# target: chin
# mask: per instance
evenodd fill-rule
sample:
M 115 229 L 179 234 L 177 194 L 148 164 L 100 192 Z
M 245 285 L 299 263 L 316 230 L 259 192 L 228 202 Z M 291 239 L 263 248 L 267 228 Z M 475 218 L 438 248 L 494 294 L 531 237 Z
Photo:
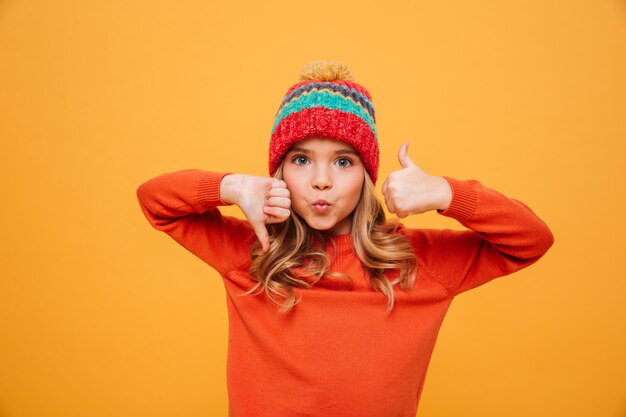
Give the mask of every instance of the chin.
M 333 224 L 312 224 L 311 222 L 307 221 L 306 223 L 312 228 L 321 231 L 326 231 L 331 229 L 335 226 L 334 222 Z
M 310 227 L 319 231 L 324 231 L 324 232 L 329 230 L 332 229 L 333 226 L 318 226 L 309 224 Z

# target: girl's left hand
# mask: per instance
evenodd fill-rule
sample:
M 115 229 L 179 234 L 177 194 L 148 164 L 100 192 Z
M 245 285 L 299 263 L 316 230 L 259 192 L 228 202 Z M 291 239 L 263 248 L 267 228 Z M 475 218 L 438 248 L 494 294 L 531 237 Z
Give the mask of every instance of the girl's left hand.
M 417 214 L 436 209 L 443 210 L 448 208 L 452 199 L 452 190 L 447 180 L 440 176 L 431 176 L 418 167 L 409 157 L 407 151 L 409 143 L 405 142 L 399 149 L 398 158 L 402 168 L 389 174 L 382 187 L 382 192 L 389 211 L 402 218 L 412 214 Z

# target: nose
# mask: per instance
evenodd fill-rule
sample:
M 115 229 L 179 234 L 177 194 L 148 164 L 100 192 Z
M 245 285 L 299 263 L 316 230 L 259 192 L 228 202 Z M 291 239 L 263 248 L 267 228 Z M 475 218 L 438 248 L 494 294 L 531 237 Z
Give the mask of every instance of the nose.
M 328 189 L 332 187 L 332 180 L 331 175 L 328 168 L 323 166 L 319 166 L 315 171 L 313 175 L 312 184 L 313 187 L 318 190 L 324 190 Z

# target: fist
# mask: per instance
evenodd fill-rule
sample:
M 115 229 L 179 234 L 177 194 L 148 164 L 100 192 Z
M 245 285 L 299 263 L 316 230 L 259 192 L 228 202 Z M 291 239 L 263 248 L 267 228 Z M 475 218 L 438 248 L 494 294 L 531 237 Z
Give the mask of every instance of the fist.
M 442 176 L 432 176 L 426 173 L 413 162 L 407 152 L 410 143 L 406 142 L 399 148 L 398 159 L 402 168 L 389 174 L 382 186 L 382 190 L 388 210 L 402 218 L 412 214 L 417 214 L 436 209 L 444 210 L 449 207 L 452 197 L 452 191 L 447 181 Z
M 263 210 L 265 214 L 265 223 L 267 224 L 285 222 L 289 217 L 291 212 L 290 209 L 291 206 L 290 193 L 284 181 L 273 178 L 265 194 L 265 198 Z

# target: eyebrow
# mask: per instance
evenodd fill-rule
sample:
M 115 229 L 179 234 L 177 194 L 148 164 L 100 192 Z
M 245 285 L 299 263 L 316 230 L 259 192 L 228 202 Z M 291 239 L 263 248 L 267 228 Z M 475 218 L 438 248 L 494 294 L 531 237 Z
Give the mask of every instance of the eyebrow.
M 360 155 L 357 152 L 351 149 L 339 149 L 341 150 L 337 150 L 333 153 L 336 155 L 341 154 L 351 154 L 356 156 Z M 296 152 L 300 152 L 306 154 L 310 154 L 313 152 L 309 149 L 297 147 L 290 149 L 289 153 Z

